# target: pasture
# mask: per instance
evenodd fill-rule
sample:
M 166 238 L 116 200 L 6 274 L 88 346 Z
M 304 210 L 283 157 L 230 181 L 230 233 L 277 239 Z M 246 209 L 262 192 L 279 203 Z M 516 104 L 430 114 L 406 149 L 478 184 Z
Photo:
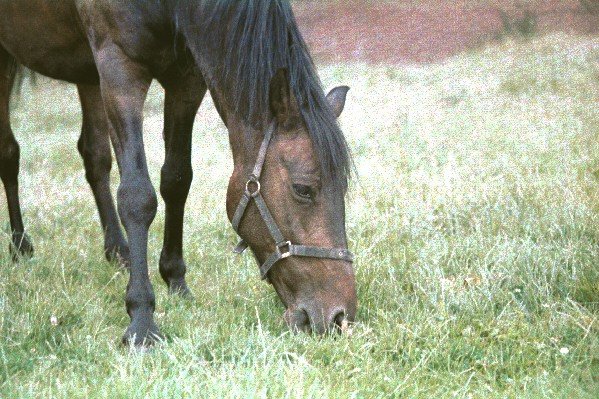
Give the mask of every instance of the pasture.
M 189 269 L 187 281 L 195 297 L 192 301 L 169 296 L 157 270 L 164 220 L 163 203 L 151 230 L 149 249 L 151 273 L 157 299 L 156 319 L 168 341 L 143 354 L 120 346 L 120 338 L 129 321 L 123 305 L 127 273 L 104 261 L 99 220 L 76 147 L 80 126 L 79 105 L 74 87 L 40 78 L 35 86 L 26 85 L 14 107 L 13 126 L 22 149 L 21 192 L 25 223 L 36 250 L 35 258 L 12 265 L 8 251 L 8 220 L 4 194 L 0 198 L 0 398 L 56 397 L 61 398 L 269 397 L 316 398 L 406 397 L 415 398 L 596 398 L 599 392 L 599 46 L 598 40 L 555 34 L 525 41 L 510 40 L 456 56 L 438 65 L 398 67 L 339 64 L 319 68 L 326 89 L 342 83 L 352 87 L 341 123 L 353 151 L 357 171 L 348 196 L 347 227 L 351 250 L 355 252 L 359 303 L 357 321 L 347 336 L 318 338 L 288 333 L 282 317 L 283 310 L 273 290 L 259 279 L 257 266 L 251 256 L 237 257 L 230 250 L 237 240 L 225 214 L 225 191 L 232 165 L 225 128 L 209 100 L 204 102 L 195 122 L 193 163 L 195 175 L 187 207 L 184 248 Z M 158 187 L 162 159 L 162 91 L 154 85 L 146 106 L 145 139 L 153 186 Z M 113 168 L 115 191 L 118 172 Z

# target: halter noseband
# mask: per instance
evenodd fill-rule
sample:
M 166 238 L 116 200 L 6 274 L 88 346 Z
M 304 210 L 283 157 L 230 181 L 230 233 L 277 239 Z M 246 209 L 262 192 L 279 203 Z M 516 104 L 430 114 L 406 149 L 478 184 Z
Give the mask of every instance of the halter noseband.
M 275 250 L 260 267 L 261 279 L 266 279 L 268 273 L 271 269 L 278 261 L 292 256 L 320 258 L 353 262 L 354 255 L 348 250 L 340 248 L 326 248 L 300 245 L 296 245 L 285 239 L 267 206 L 261 193 L 261 188 L 260 179 L 269 145 L 276 129 L 276 124 L 274 121 L 269 127 L 265 135 L 259 151 L 255 166 L 246 184 L 244 193 L 238 205 L 232 221 L 233 228 L 239 235 L 239 227 L 242 219 L 251 200 L 253 199 L 263 220 L 267 227 L 275 243 Z M 244 240 L 241 240 L 234 250 L 235 253 L 241 254 L 247 249 L 248 245 Z

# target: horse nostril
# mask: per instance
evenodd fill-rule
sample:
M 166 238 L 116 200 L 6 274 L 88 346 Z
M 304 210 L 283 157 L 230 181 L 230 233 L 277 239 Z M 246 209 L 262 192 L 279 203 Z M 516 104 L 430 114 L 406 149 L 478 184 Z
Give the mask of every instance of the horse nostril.
M 286 311 L 286 317 L 289 327 L 295 332 L 302 332 L 309 333 L 311 330 L 311 326 L 310 319 L 307 312 L 303 309 L 295 308 L 295 309 Z
M 301 310 L 300 312 L 301 314 L 298 318 L 298 324 L 297 322 L 298 329 L 299 329 L 304 332 L 309 333 L 311 332 L 311 324 L 310 319 L 308 314 L 305 310 Z
M 330 324 L 332 328 L 333 329 L 337 332 L 344 332 L 347 328 L 348 322 L 345 310 L 340 310 L 339 312 L 335 313 Z

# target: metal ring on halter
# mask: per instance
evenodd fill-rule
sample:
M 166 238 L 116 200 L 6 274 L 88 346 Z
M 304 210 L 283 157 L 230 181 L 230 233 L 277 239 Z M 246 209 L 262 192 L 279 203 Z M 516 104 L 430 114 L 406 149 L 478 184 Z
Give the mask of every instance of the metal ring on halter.
M 256 197 L 260 194 L 261 189 L 261 185 L 259 181 L 255 176 L 251 176 L 249 180 L 246 182 L 245 189 L 245 193 L 247 196 L 255 198 Z M 250 187 L 251 183 L 256 185 L 256 190 L 252 192 L 251 190 L 250 192 Z
M 290 241 L 285 241 L 280 243 L 276 244 L 276 249 L 279 254 L 280 254 L 281 258 L 282 260 L 291 256 L 291 245 L 292 245 Z

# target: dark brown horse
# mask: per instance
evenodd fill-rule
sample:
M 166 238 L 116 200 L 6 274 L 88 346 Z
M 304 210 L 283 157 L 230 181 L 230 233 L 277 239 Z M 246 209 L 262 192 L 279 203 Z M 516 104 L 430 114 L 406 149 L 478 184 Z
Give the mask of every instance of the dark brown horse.
M 182 248 L 183 212 L 192 177 L 191 134 L 195 115 L 208 89 L 228 130 L 234 165 L 227 196 L 227 209 L 230 220 L 257 258 L 264 276 L 271 282 L 286 307 L 285 317 L 292 329 L 320 332 L 330 331 L 346 321 L 353 321 L 356 309 L 355 278 L 346 242 L 344 199 L 351 160 L 336 119 L 343 109 L 347 87 L 335 88 L 326 98 L 287 0 L 0 0 L 0 176 L 6 189 L 14 249 L 24 254 L 32 253 L 32 246 L 24 230 L 18 196 L 19 147 L 9 124 L 9 98 L 17 65 L 23 65 L 43 75 L 77 84 L 82 107 L 83 124 L 78 147 L 83 159 L 87 178 L 97 203 L 105 236 L 106 255 L 128 258 L 130 277 L 126 295 L 126 309 L 132 321 L 122 340 L 140 345 L 161 336 L 153 319 L 155 296 L 148 276 L 147 257 L 148 229 L 156 214 L 157 196 L 149 178 L 142 135 L 142 109 L 151 81 L 156 78 L 165 89 L 164 132 L 166 155 L 159 188 L 166 205 L 164 243 L 159 264 L 160 273 L 172 293 L 188 294 Z M 128 245 L 122 234 L 109 187 L 111 163 L 110 140 L 115 151 L 120 173 L 120 184 L 117 195 L 119 217 L 127 233 Z

